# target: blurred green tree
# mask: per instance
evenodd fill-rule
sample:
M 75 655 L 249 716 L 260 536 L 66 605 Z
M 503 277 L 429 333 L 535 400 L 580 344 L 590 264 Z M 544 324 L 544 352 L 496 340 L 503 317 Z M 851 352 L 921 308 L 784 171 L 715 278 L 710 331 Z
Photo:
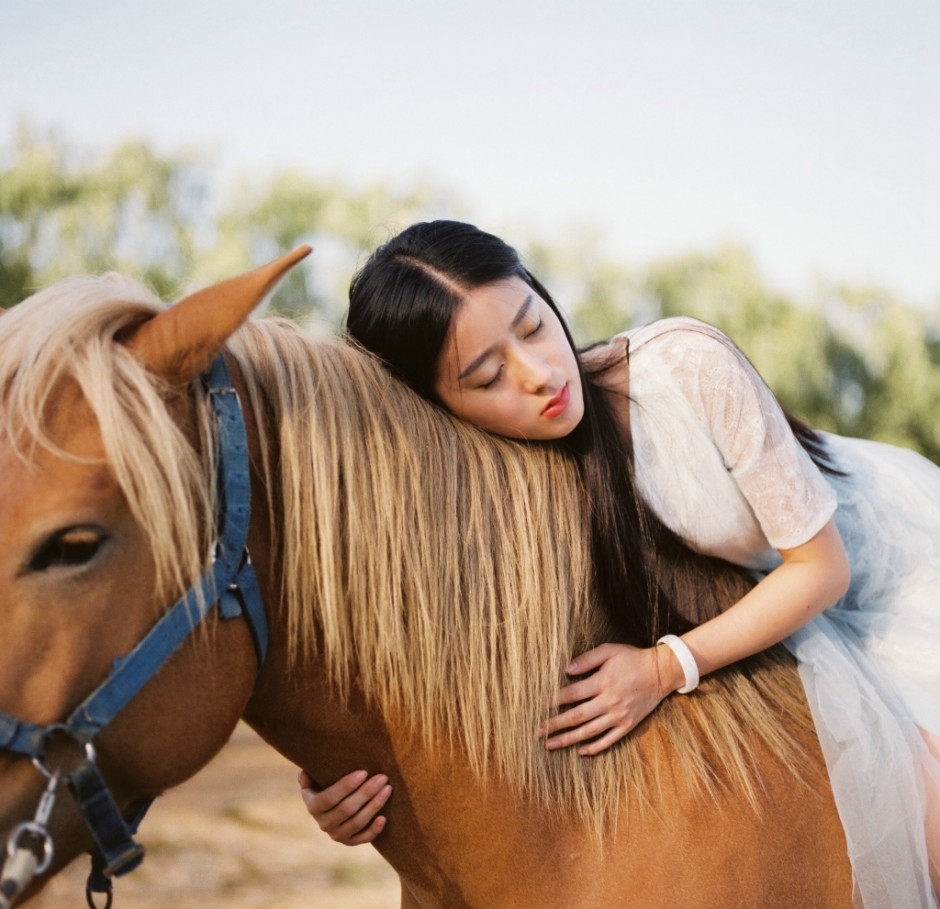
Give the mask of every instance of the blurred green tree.
M 787 409 L 816 427 L 847 435 L 878 439 L 916 449 L 940 463 L 940 311 L 929 312 L 906 305 L 882 289 L 822 285 L 815 306 L 796 302 L 765 287 L 750 253 L 737 246 L 723 246 L 712 254 L 691 254 L 651 264 L 638 296 L 653 306 L 652 318 L 686 314 L 714 324 L 730 336 L 750 358 Z
M 345 309 L 349 278 L 367 252 L 405 226 L 448 204 L 447 194 L 426 183 L 398 190 L 379 184 L 357 189 L 338 179 L 318 180 L 296 169 L 288 169 L 252 182 L 242 180 L 221 210 L 218 221 L 218 241 L 215 249 L 206 257 L 198 278 L 203 284 L 240 270 L 245 262 L 263 262 L 305 241 L 315 248 L 306 268 L 293 270 L 280 285 L 269 306 L 271 312 L 297 319 L 315 317 L 337 325 Z
M 338 178 L 318 178 L 296 168 L 239 180 L 223 194 L 213 186 L 211 163 L 196 153 L 160 154 L 144 141 L 128 141 L 102 153 L 74 147 L 53 130 L 39 132 L 23 122 L 0 150 L 0 306 L 11 306 L 42 285 L 70 274 L 119 270 L 143 280 L 164 300 L 253 266 L 306 241 L 315 247 L 314 256 L 287 277 L 269 303 L 269 310 L 335 331 L 344 311 L 349 277 L 370 250 L 411 222 L 441 215 L 468 219 L 456 195 L 424 182 L 398 188 L 383 183 L 357 188 Z M 740 345 L 789 410 L 819 428 L 911 446 L 940 462 L 940 306 L 932 312 L 907 306 L 880 288 L 821 285 L 813 302 L 796 301 L 767 287 L 751 254 L 738 244 L 657 260 L 640 269 L 606 254 L 599 230 L 582 227 L 565 231 L 563 242 L 530 237 L 519 244 L 524 259 L 570 317 L 576 339 L 582 344 L 604 339 L 634 324 L 674 315 L 689 315 L 717 325 Z
M 102 154 L 75 148 L 55 131 L 39 132 L 23 122 L 7 145 L 0 147 L 0 307 L 12 306 L 37 288 L 67 275 L 118 270 L 137 277 L 164 299 L 174 299 L 186 291 L 268 260 L 304 241 L 315 246 L 315 255 L 301 268 L 293 270 L 271 298 L 269 310 L 294 318 L 318 317 L 336 324 L 345 308 L 345 287 L 362 254 L 386 237 L 377 235 L 380 225 L 387 225 L 387 235 L 443 207 L 459 211 L 460 204 L 451 194 L 424 183 L 398 190 L 380 184 L 357 189 L 338 179 L 318 179 L 292 168 L 253 180 L 241 179 L 224 195 L 215 191 L 210 163 L 195 153 L 161 154 L 142 141 L 127 141 Z
M 191 271 L 196 252 L 195 237 L 211 223 L 206 212 L 206 172 L 197 157 L 185 154 L 161 156 L 141 141 L 127 141 L 101 156 L 73 149 L 56 132 L 39 133 L 21 123 L 9 145 L 0 152 L 0 305 L 10 306 L 38 286 L 71 274 L 117 270 L 132 272 L 165 298 L 179 291 Z

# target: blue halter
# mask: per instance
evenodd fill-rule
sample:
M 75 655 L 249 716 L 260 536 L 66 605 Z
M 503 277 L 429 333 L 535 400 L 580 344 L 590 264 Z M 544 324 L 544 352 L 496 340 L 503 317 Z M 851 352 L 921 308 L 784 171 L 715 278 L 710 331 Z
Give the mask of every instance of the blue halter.
M 53 736 L 65 735 L 85 748 L 86 759 L 68 777 L 69 785 L 80 806 L 100 853 L 99 865 L 108 877 L 132 871 L 143 860 L 143 849 L 132 839 L 149 801 L 131 825 L 126 822 L 95 763 L 92 742 L 157 673 L 216 604 L 223 619 L 245 616 L 252 634 L 260 673 L 266 657 L 268 634 L 266 615 L 246 546 L 250 515 L 250 478 L 246 431 L 240 404 L 222 355 L 217 358 L 203 380 L 216 417 L 218 438 L 218 489 L 217 540 L 212 561 L 196 584 L 169 609 L 129 654 L 115 659 L 107 678 L 61 723 L 40 727 L 0 712 L 0 749 L 30 757 L 45 774 L 45 751 Z

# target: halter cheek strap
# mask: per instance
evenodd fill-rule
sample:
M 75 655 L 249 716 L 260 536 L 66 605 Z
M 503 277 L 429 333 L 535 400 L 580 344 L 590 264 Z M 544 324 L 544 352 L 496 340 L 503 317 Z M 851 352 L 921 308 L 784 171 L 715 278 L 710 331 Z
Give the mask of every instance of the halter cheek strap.
M 132 838 L 146 807 L 139 813 L 132 830 L 125 821 L 95 763 L 92 742 L 157 673 L 207 615 L 217 601 L 222 619 L 244 616 L 251 630 L 260 674 L 267 653 L 268 625 L 256 578 L 246 546 L 250 516 L 250 478 L 246 430 L 240 404 L 221 354 L 203 380 L 217 420 L 218 448 L 218 536 L 212 561 L 196 584 L 169 609 L 130 653 L 115 660 L 107 677 L 63 723 L 40 727 L 0 712 L 0 748 L 29 757 L 45 772 L 45 751 L 51 736 L 64 734 L 86 748 L 86 758 L 68 781 L 104 859 L 104 871 L 108 876 L 122 874 L 139 865 L 144 851 Z

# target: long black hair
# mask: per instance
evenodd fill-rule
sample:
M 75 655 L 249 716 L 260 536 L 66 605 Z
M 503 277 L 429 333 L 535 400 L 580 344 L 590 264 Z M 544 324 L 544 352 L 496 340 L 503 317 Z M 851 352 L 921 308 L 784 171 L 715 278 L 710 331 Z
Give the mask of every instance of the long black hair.
M 692 552 L 656 517 L 641 498 L 635 485 L 631 446 L 616 415 L 610 394 L 601 387 L 598 372 L 586 373 L 579 356 L 578 365 L 584 397 L 584 415 L 577 428 L 566 438 L 552 443 L 568 450 L 578 463 L 589 506 L 593 569 L 596 593 L 616 637 L 638 646 L 650 646 L 666 631 L 682 632 L 707 615 L 690 613 L 682 600 L 702 600 L 708 584 L 702 581 L 702 565 L 722 562 Z M 550 294 L 524 266 L 517 252 L 502 240 L 471 225 L 451 220 L 414 224 L 378 248 L 352 279 L 346 325 L 349 337 L 379 356 L 392 372 L 428 400 L 440 404 L 435 388 L 438 362 L 454 315 L 468 292 L 497 281 L 518 277 L 534 290 L 557 315 L 572 350 L 577 350 L 566 321 Z
M 416 223 L 378 248 L 351 281 L 346 327 L 350 337 L 383 359 L 391 371 L 425 398 L 440 403 L 435 390 L 438 363 L 454 314 L 469 291 L 504 279 L 519 277 L 556 312 L 572 350 L 576 347 L 566 323 L 551 295 L 523 265 L 516 251 L 500 239 L 469 224 L 451 221 Z M 628 447 L 605 394 L 586 373 L 578 360 L 586 413 L 574 432 L 559 443 L 577 458 L 589 504 L 593 567 L 598 598 L 618 636 L 634 644 L 649 646 L 661 624 L 657 619 L 646 544 L 647 510 L 635 491 Z

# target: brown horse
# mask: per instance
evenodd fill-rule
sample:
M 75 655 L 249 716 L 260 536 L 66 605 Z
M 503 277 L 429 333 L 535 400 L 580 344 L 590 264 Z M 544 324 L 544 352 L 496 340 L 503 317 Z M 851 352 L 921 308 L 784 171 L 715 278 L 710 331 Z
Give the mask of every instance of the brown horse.
M 114 277 L 63 282 L 0 317 L 0 615 L 5 643 L 0 678 L 0 830 L 3 836 L 34 815 L 44 789 L 57 793 L 50 814 L 39 826 L 55 853 L 26 894 L 92 844 L 88 823 L 70 796 L 33 766 L 70 777 L 88 765 L 122 814 L 195 773 L 221 748 L 242 715 L 276 749 L 324 783 L 358 766 L 387 771 L 396 789 L 378 847 L 402 878 L 402 907 L 850 907 L 852 887 L 844 840 L 797 677 L 786 659 L 775 654 L 715 676 L 691 696 L 671 698 L 626 741 L 593 760 L 545 750 L 534 735 L 570 655 L 607 634 L 590 595 L 589 556 L 576 467 L 563 453 L 492 438 L 416 399 L 364 353 L 337 342 L 314 342 L 284 322 L 248 320 L 249 312 L 295 256 L 165 308 L 134 283 Z M 173 601 L 199 578 L 216 534 L 221 431 L 200 377 L 224 351 L 245 411 L 252 485 L 248 546 L 267 615 L 268 645 L 262 628 L 213 607 L 215 584 L 181 601 L 192 616 L 207 609 L 206 619 L 108 725 L 85 732 L 48 730 L 71 721 L 89 692 L 134 661 L 126 656 Z M 705 615 L 740 592 L 737 574 L 705 560 L 681 569 Z M 26 740 L 39 742 L 36 762 L 24 758 Z

